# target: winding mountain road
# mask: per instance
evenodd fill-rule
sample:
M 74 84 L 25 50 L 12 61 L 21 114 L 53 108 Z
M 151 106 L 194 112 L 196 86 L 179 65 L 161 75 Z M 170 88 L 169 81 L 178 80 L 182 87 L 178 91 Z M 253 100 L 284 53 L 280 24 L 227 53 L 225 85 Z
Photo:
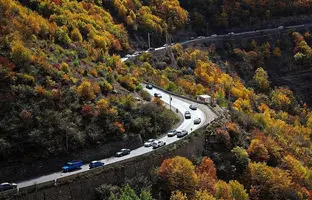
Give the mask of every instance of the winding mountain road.
M 184 119 L 183 121 L 177 129 L 178 130 L 186 130 L 190 133 L 198 129 L 204 125 L 210 122 L 217 117 L 215 113 L 211 110 L 207 114 L 207 111 L 203 111 L 199 108 L 196 110 L 189 110 L 190 101 L 171 95 L 164 91 L 160 90 L 156 88 L 150 89 L 145 89 L 148 93 L 153 96 L 155 92 L 162 95 L 161 100 L 167 104 L 170 104 L 170 97 L 172 98 L 171 103 L 172 109 L 178 109 L 182 114 L 187 110 L 191 112 L 191 119 Z M 17 183 L 18 188 L 21 188 L 41 183 L 49 181 L 56 180 L 59 178 L 82 172 L 89 170 L 88 162 L 87 164 L 83 165 L 81 169 L 76 171 L 64 173 L 60 171 L 28 180 L 22 181 Z M 122 157 L 111 157 L 100 160 L 105 163 L 104 167 L 110 164 L 123 160 L 130 158 L 136 157 L 154 150 L 152 147 L 142 147 L 132 150 L 130 154 Z M 170 137 L 166 135 L 158 139 L 163 141 L 167 144 L 170 144 L 184 138 Z M 198 117 L 201 118 L 201 123 L 197 125 L 194 125 L 193 120 Z

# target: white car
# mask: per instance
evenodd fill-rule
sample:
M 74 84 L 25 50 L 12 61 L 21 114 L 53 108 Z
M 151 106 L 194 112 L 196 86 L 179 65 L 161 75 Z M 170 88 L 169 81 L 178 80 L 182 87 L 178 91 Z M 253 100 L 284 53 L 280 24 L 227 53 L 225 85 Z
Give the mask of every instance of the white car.
M 176 135 L 177 133 L 177 131 L 175 130 L 170 130 L 167 134 L 168 137 L 172 137 Z
M 150 139 L 144 143 L 144 147 L 151 147 L 153 142 L 156 140 L 154 139 Z
M 185 119 L 191 119 L 191 115 L 190 111 L 185 111 L 184 115 Z
M 192 110 L 197 110 L 197 106 L 194 104 L 192 104 L 188 107 Z
M 166 142 L 156 140 L 154 141 L 153 141 L 152 145 L 153 149 L 155 149 L 160 147 L 166 145 Z
M 201 118 L 198 118 L 194 119 L 194 125 L 197 125 L 201 123 Z

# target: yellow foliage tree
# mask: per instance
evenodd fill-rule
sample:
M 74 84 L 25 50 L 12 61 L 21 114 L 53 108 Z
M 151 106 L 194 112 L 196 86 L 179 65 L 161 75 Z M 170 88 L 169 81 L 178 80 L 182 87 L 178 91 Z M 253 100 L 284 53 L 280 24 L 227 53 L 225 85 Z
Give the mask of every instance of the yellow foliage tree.
M 19 40 L 16 41 L 12 43 L 11 52 L 11 56 L 13 60 L 16 64 L 23 64 L 31 62 L 33 58 L 32 54 L 30 50 L 24 46 L 23 42 Z
M 257 85 L 257 86 L 260 90 L 261 91 L 265 92 L 266 90 L 267 92 L 270 86 L 269 84 L 267 72 L 261 67 L 257 69 L 253 78 L 253 79 Z
M 186 195 L 187 194 L 185 194 L 180 191 L 176 191 L 172 193 L 170 199 L 171 200 L 187 200 L 188 199 Z
M 78 28 L 74 28 L 71 33 L 71 38 L 74 42 L 75 41 L 81 42 L 83 39 L 81 34 Z
M 100 89 L 98 85 L 97 84 L 93 84 L 89 81 L 85 80 L 80 84 L 82 85 L 78 86 L 77 91 L 80 96 L 88 100 L 91 100 L 95 98 L 97 93 L 101 92 L 100 91 Z
M 205 190 L 199 190 L 201 191 L 196 191 L 195 196 L 193 199 L 194 200 L 216 200 L 212 195 Z

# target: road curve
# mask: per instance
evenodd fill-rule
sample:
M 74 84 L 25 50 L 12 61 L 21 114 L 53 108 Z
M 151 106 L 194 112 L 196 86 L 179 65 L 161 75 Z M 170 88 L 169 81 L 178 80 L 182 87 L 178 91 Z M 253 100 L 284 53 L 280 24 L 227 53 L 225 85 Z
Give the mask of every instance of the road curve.
M 190 133 L 198 129 L 208 122 L 212 121 L 213 119 L 217 117 L 213 112 L 209 113 L 204 113 L 201 109 L 193 110 L 189 110 L 190 102 L 178 97 L 169 94 L 161 90 L 155 88 L 151 89 L 148 89 L 144 88 L 150 95 L 154 95 L 154 93 L 160 93 L 162 96 L 161 100 L 166 103 L 170 105 L 170 95 L 172 98 L 171 104 L 173 110 L 178 109 L 182 113 L 188 110 L 191 112 L 192 119 L 184 119 L 183 121 L 177 129 L 178 130 L 186 130 Z M 82 166 L 81 170 L 65 173 L 61 172 L 61 171 L 46 175 L 35 178 L 28 180 L 22 181 L 17 183 L 18 188 L 21 188 L 41 183 L 49 181 L 56 180 L 59 178 L 86 171 L 89 170 L 88 163 Z M 123 157 L 111 157 L 100 160 L 105 163 L 105 166 L 123 160 L 130 158 L 136 157 L 149 152 L 153 151 L 152 147 L 142 147 L 132 150 L 130 154 Z M 170 144 L 183 138 L 171 137 L 164 136 L 158 139 L 166 142 L 166 144 Z M 193 120 L 198 117 L 202 118 L 201 119 L 201 123 L 197 125 L 194 125 Z

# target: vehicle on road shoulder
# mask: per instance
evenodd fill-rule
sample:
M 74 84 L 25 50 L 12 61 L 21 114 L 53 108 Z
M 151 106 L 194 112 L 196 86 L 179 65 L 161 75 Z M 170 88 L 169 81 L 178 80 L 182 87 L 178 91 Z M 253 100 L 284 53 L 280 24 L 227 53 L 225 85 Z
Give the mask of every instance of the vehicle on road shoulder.
M 159 148 L 160 147 L 166 145 L 166 142 L 161 141 L 159 140 L 155 140 L 152 144 L 153 149 Z
M 201 118 L 198 118 L 194 119 L 194 124 L 197 125 L 201 123 Z
M 189 131 L 183 130 L 177 133 L 177 137 L 180 138 L 185 136 L 189 133 L 187 132 Z
M 150 139 L 144 143 L 144 147 L 151 147 L 153 142 L 156 140 L 154 139 Z
M 17 188 L 17 184 L 16 183 L 12 183 L 4 182 L 0 184 L 0 192 L 8 190 L 15 189 Z
M 81 167 L 83 164 L 84 163 L 80 160 L 72 160 L 74 161 L 67 162 L 62 168 L 63 172 L 67 172 L 79 169 L 81 169 Z
M 131 150 L 129 149 L 122 149 L 114 155 L 117 157 L 120 157 L 130 154 Z
M 185 119 L 191 119 L 191 115 L 190 111 L 185 111 L 184 115 Z
M 89 167 L 90 169 L 102 166 L 104 166 L 104 162 L 98 161 L 92 161 L 89 165 Z
M 177 131 L 175 130 L 170 130 L 167 134 L 168 137 L 172 137 L 176 135 L 177 133 Z

